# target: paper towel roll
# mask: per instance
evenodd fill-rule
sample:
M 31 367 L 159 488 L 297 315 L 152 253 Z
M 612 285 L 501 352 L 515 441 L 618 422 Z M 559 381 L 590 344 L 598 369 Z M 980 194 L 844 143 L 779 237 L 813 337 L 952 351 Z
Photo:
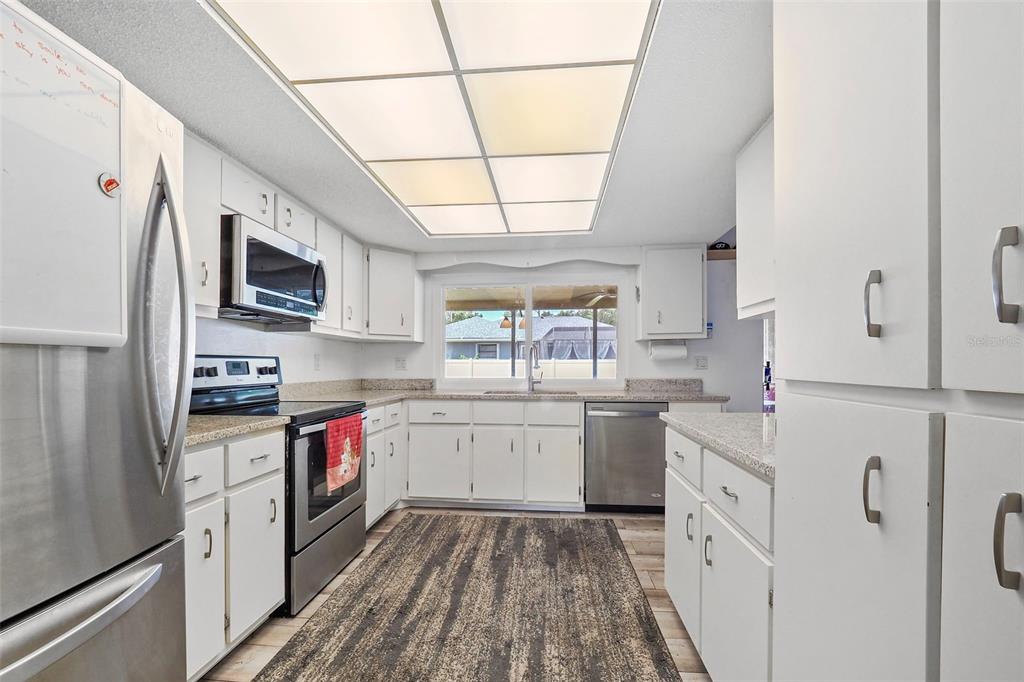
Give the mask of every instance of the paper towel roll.
M 656 361 L 663 361 L 682 360 L 687 358 L 688 351 L 684 341 L 659 340 L 649 341 L 649 355 L 651 360 Z

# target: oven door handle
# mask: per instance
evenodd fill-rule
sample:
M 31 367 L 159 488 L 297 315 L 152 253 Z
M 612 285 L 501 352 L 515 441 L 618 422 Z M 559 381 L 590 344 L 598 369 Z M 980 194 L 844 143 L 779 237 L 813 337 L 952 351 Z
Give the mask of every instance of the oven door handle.
M 314 433 L 325 431 L 327 427 L 325 423 L 311 425 L 298 428 L 298 435 L 303 436 Z

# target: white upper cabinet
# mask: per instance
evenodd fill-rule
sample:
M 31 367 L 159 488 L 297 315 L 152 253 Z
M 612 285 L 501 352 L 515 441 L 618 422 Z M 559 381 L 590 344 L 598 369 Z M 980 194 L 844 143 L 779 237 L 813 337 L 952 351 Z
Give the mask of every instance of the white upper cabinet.
M 316 219 L 314 214 L 291 198 L 278 192 L 275 199 L 275 226 L 278 231 L 308 246 L 314 246 L 316 242 Z
M 335 227 L 323 220 L 316 220 L 316 250 L 324 257 L 327 276 L 327 287 L 325 307 L 325 319 L 315 324 L 341 330 L 343 314 L 343 236 Z
M 1024 393 L 1024 4 L 1017 2 L 943 2 L 940 6 L 940 58 L 942 273 L 942 383 L 945 387 L 970 390 Z M 994 291 L 1001 291 L 1002 315 L 997 312 Z
M 369 270 L 368 283 L 369 320 L 368 333 L 375 335 L 411 336 L 413 332 L 414 304 L 415 300 L 413 256 L 409 254 L 370 247 L 368 265 Z
M 943 504 L 941 664 L 941 680 L 1024 681 L 1024 579 L 1024 517 L 1020 501 L 1024 491 L 1024 421 L 951 414 L 947 415 Z
M 683 247 L 650 247 L 644 249 L 643 262 L 639 275 L 638 301 L 641 319 L 638 324 L 639 338 L 697 338 L 706 336 L 705 317 L 706 300 L 705 291 L 706 274 L 705 261 L 705 247 L 701 246 Z
M 774 169 L 774 122 L 770 119 L 747 144 L 736 158 L 736 238 L 737 245 L 736 290 L 738 317 L 742 318 L 773 312 L 775 305 Z
M 220 189 L 221 173 L 221 156 L 219 152 L 187 133 L 184 140 L 184 205 L 192 263 L 193 288 L 196 304 L 214 307 L 220 306 L 220 260 L 221 238 L 220 217 L 223 212 Z
M 936 4 L 914 0 L 894 3 L 774 3 L 774 116 L 777 327 L 779 377 L 785 379 L 924 388 L 939 384 L 938 216 L 937 55 L 931 48 L 937 40 Z
M 925 412 L 785 393 L 780 396 L 777 450 L 786 463 L 779 467 L 775 483 L 775 538 L 773 679 L 790 681 L 865 680 L 934 680 L 937 673 L 942 455 L 942 416 Z M 708 628 L 705 623 L 701 642 L 706 645 Z
M 270 184 L 227 159 L 223 159 L 221 179 L 221 203 L 226 207 L 272 228 L 274 227 L 274 188 Z
M 342 326 L 344 330 L 360 333 L 364 332 L 363 300 L 364 296 L 364 268 L 363 247 L 361 243 L 345 234 L 343 240 L 342 265 Z

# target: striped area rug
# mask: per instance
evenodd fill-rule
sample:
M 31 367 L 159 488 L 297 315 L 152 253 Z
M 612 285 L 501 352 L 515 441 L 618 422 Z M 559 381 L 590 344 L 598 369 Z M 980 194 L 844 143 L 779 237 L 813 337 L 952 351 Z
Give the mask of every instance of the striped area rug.
M 460 682 L 480 680 L 679 680 L 675 666 L 612 520 L 411 514 L 407 515 L 258 675 L 257 682 L 352 680 L 430 680 Z

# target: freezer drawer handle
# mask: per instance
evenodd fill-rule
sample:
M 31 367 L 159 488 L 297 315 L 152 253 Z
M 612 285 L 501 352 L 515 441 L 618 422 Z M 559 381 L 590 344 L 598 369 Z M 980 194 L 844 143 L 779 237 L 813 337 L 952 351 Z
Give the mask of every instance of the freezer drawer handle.
M 694 538 L 691 527 L 694 517 L 693 513 L 688 513 L 686 519 L 685 524 L 686 534 L 687 540 L 692 542 Z
M 996 241 L 993 251 L 991 269 L 991 283 L 997 321 L 1001 323 L 1016 324 L 1020 319 L 1020 304 L 1007 304 L 1004 299 L 1003 280 L 1003 254 L 1006 247 L 1019 245 L 1020 239 L 1020 228 L 1016 226 L 1008 226 L 997 230 Z
M 863 312 L 867 336 L 873 338 L 877 338 L 881 336 L 881 324 L 871 322 L 870 304 L 871 298 L 871 285 L 875 284 L 880 285 L 882 281 L 881 271 L 876 269 L 870 271 L 864 285 L 863 302 Z
M 207 548 L 204 554 L 204 559 L 209 559 L 212 555 L 213 544 L 212 531 L 209 527 L 204 530 L 204 536 L 207 542 Z
M 709 550 L 709 546 L 712 542 L 712 537 L 709 533 L 709 535 L 705 536 L 704 547 L 704 561 L 707 566 L 712 566 L 712 561 L 710 557 Z
M 1006 516 L 1011 513 L 1022 514 L 1022 495 L 1018 493 L 1003 493 L 1000 497 L 997 507 L 994 525 L 993 542 L 994 564 L 998 582 L 1001 587 L 1015 591 L 1020 589 L 1021 573 L 1017 571 L 1010 571 L 1005 569 L 1005 550 L 1004 545 Z
M 100 609 L 84 620 L 80 620 L 81 613 L 75 613 L 74 599 L 61 605 L 56 618 L 78 624 L 56 637 L 50 638 L 46 644 L 0 669 L 0 682 L 13 682 L 28 679 L 38 674 L 107 628 L 143 598 L 160 579 L 163 563 L 142 570 L 129 587 Z M 0 652 L 17 651 L 23 643 L 41 636 L 40 627 L 50 631 L 61 624 L 44 615 L 35 627 L 15 628 L 0 639 Z M 89 606 L 92 602 L 87 595 L 76 599 L 82 599 Z
M 876 455 L 868 458 L 865 464 L 862 480 L 862 499 L 865 516 L 868 523 L 875 524 L 880 524 L 881 511 L 870 508 L 869 502 L 870 480 L 870 473 L 873 471 L 881 472 L 881 461 L 880 457 Z

